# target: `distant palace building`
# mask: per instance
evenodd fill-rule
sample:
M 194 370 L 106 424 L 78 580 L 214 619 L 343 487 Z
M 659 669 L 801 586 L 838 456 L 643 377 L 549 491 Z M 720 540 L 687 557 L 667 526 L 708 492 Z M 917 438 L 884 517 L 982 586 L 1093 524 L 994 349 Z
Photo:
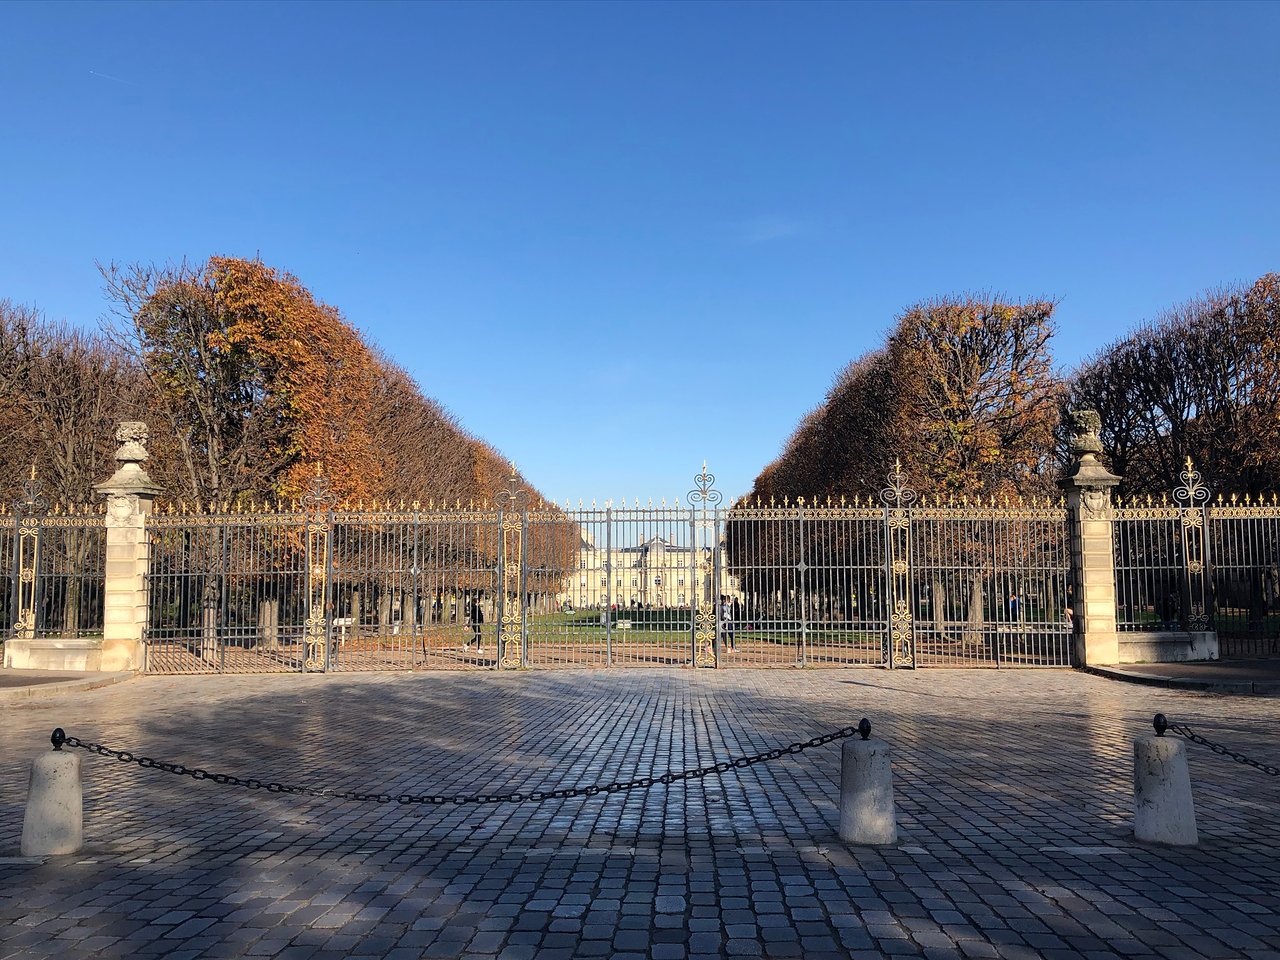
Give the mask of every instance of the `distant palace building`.
M 675 544 L 660 536 L 655 536 L 636 545 L 605 549 L 597 546 L 588 532 L 584 531 L 579 548 L 578 569 L 567 576 L 556 599 L 560 606 L 601 609 L 608 603 L 619 609 L 638 607 L 685 607 L 713 597 L 713 586 L 705 566 L 703 551 Z M 719 592 L 728 595 L 739 595 L 737 578 L 724 573 Z

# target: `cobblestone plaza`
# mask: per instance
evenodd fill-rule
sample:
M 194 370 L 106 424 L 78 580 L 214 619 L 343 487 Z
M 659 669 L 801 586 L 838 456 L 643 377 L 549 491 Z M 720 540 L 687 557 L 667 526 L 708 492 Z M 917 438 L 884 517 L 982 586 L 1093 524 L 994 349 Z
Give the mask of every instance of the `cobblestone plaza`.
M 447 958 L 604 957 L 646 958 L 745 957 L 1280 957 L 1280 781 L 1188 744 L 1202 845 L 1178 850 L 1140 846 L 1131 837 L 1131 743 L 1158 710 L 1241 752 L 1275 763 L 1280 700 L 1224 697 L 1131 686 L 1068 671 L 640 671 L 487 674 L 355 674 L 340 676 L 143 677 L 99 690 L 5 704 L 0 745 L 0 958 L 73 957 Z M 83 753 L 87 848 L 79 855 L 36 862 L 16 857 L 29 764 L 56 725 L 83 739 L 217 772 L 348 790 L 443 794 L 551 789 L 664 773 L 782 745 L 857 722 L 864 714 L 893 749 L 901 843 L 889 849 L 849 848 L 836 838 L 839 743 L 713 778 L 607 796 L 521 805 L 422 807 L 298 798 L 198 782 Z

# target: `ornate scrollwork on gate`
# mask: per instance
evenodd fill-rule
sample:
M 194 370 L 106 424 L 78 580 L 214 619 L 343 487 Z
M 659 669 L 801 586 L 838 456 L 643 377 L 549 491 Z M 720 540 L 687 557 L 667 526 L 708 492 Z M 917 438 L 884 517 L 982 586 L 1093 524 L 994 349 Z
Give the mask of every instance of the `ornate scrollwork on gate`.
M 914 625 L 911 601 L 911 523 L 910 508 L 917 498 L 917 492 L 908 486 L 899 460 L 895 459 L 894 470 L 887 475 L 889 485 L 881 491 L 881 498 L 886 508 L 886 545 L 889 592 L 890 621 L 889 626 L 889 662 L 894 667 L 915 667 Z
M 1188 455 L 1184 470 L 1179 474 L 1183 484 L 1172 492 L 1180 514 L 1186 590 L 1189 604 L 1185 620 L 1185 628 L 1190 631 L 1208 631 L 1210 619 L 1207 600 L 1209 594 L 1207 582 L 1207 550 L 1205 536 L 1205 509 L 1210 497 L 1210 490 L 1203 484 L 1201 474 L 1194 468 L 1192 460 Z
M 309 488 L 300 501 L 305 513 L 305 533 L 307 545 L 307 560 L 308 608 L 304 623 L 305 656 L 304 669 L 309 672 L 321 672 L 326 670 L 330 635 L 329 594 L 332 513 L 336 500 L 327 478 L 323 477 L 317 464 L 317 473 L 310 479 Z
M 717 615 L 713 551 L 709 547 L 705 552 L 701 572 L 705 586 L 695 614 L 695 667 L 714 667 L 716 662 Z
M 13 626 L 15 639 L 34 639 L 36 628 L 37 588 L 40 557 L 40 536 L 41 526 L 50 506 L 43 493 L 43 484 L 38 478 L 33 463 L 29 478 L 22 483 L 20 497 L 14 504 L 15 515 L 18 519 L 18 532 L 17 605 Z
M 520 484 L 518 474 L 513 462 L 506 490 L 495 496 L 495 503 L 502 512 L 500 525 L 502 546 L 501 569 L 501 588 L 504 598 L 499 624 L 498 646 L 501 666 L 507 668 L 518 668 L 524 666 L 524 613 L 523 580 L 525 515 L 529 496 Z
M 718 599 L 716 585 L 713 549 L 706 547 L 701 571 L 704 585 L 694 616 L 694 662 L 697 667 L 716 667 L 717 605 Z M 695 531 L 700 528 L 714 532 L 717 527 L 714 510 L 723 500 L 723 494 L 714 488 L 715 478 L 708 470 L 704 459 L 701 472 L 694 477 L 695 488 L 688 492 L 689 503 L 694 508 L 693 519 Z M 712 515 L 708 516 L 708 508 L 712 509 Z
M 707 463 L 704 459 L 701 473 L 693 478 L 697 487 L 688 493 L 688 498 L 691 505 L 702 505 L 706 507 L 717 507 L 723 500 L 723 494 L 714 488 L 715 477 L 707 471 Z

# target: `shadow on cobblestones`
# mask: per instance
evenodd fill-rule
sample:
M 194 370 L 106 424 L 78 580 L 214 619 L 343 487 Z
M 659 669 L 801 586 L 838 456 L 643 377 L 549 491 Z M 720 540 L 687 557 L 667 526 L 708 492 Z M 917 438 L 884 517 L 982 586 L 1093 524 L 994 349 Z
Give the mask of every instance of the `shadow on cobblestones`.
M 398 675 L 264 678 L 152 678 L 6 713 L 0 780 L 0 847 L 16 849 L 27 761 L 57 724 L 85 739 L 235 775 L 399 794 L 541 790 L 665 772 L 764 749 L 870 717 L 894 749 L 902 843 L 891 850 L 848 849 L 835 840 L 838 744 L 724 776 L 626 794 L 535 805 L 431 808 L 341 803 L 236 790 L 85 755 L 88 853 L 43 864 L 0 863 L 0 956 L 344 957 L 795 956 L 1269 956 L 1280 947 L 1278 790 L 1211 755 L 1191 754 L 1204 846 L 1182 852 L 1141 847 L 1129 835 L 1130 742 L 1156 708 L 1193 717 L 1244 747 L 1274 751 L 1273 725 L 1280 706 L 1123 688 L 1077 674 L 754 672 L 635 671 L 481 676 Z

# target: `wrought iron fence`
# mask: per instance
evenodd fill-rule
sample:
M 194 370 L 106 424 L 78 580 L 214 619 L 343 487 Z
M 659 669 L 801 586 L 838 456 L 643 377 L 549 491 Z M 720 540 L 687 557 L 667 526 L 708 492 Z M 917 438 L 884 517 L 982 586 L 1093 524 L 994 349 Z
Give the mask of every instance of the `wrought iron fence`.
M 922 507 L 911 511 L 914 554 L 912 584 L 916 614 L 915 636 L 916 664 L 920 666 L 1065 666 L 1071 663 L 1071 623 L 1067 610 L 1070 561 L 1066 506 L 1045 501 L 1014 502 L 990 501 L 970 506 Z
M 172 673 L 300 671 L 305 658 L 304 630 L 308 596 L 306 515 L 294 512 L 262 512 L 210 514 L 180 511 L 150 515 L 146 521 L 150 553 L 148 579 L 148 620 L 145 638 L 145 668 L 150 671 Z
M 1164 632 L 1185 630 L 1185 614 L 1190 608 L 1190 582 L 1183 549 L 1183 509 L 1166 499 L 1144 502 L 1121 502 L 1114 511 L 1113 532 L 1116 583 L 1117 627 L 1121 632 Z
M 322 490 L 291 511 L 158 512 L 146 521 L 151 545 L 146 668 L 162 672 L 349 670 L 394 668 L 684 666 L 1062 666 L 1070 664 L 1070 624 L 1065 608 L 1069 549 L 1063 504 L 998 501 L 919 504 L 898 471 L 878 503 L 724 504 L 705 468 L 686 505 L 561 507 L 526 504 L 515 484 L 493 505 L 376 504 L 369 509 L 338 508 Z
M 730 590 L 720 605 L 722 662 L 727 666 L 860 665 L 882 666 L 889 662 L 890 592 L 885 510 L 859 505 L 737 505 L 725 517 L 725 548 Z
M 1128 632 L 1216 631 L 1222 657 L 1280 654 L 1280 498 L 1211 496 L 1200 475 L 1189 459 L 1173 496 L 1119 502 L 1113 513 L 1118 629 Z
M 1235 498 L 1215 501 L 1207 510 L 1207 552 L 1211 562 L 1209 590 L 1213 600 L 1213 627 L 1217 632 L 1222 656 L 1280 655 L 1280 502 L 1274 495 L 1269 499 Z
M 101 636 L 103 627 L 105 582 L 105 526 L 102 506 L 55 506 L 51 510 L 42 493 L 42 487 L 33 472 L 18 502 L 0 510 L 0 625 L 0 640 L 46 638 L 77 638 Z
M 58 509 L 38 519 L 38 564 L 35 570 L 35 637 L 93 637 L 102 635 L 104 610 L 106 529 L 100 505 L 71 509 Z
M 372 513 L 343 511 L 332 514 L 330 525 L 331 551 L 327 607 L 334 615 L 328 669 L 351 670 L 428 667 L 436 669 L 495 665 L 499 656 L 497 628 L 505 608 L 498 586 L 501 556 L 501 516 L 497 511 L 462 509 L 451 511 L 399 509 Z
M 708 579 L 702 547 L 710 544 L 710 538 L 698 529 L 695 515 L 687 507 L 635 506 L 532 511 L 528 514 L 526 574 L 528 578 L 527 662 L 530 667 L 579 666 L 583 667 L 689 665 L 697 658 L 695 630 L 698 607 L 710 605 L 713 586 Z
M 896 467 L 879 505 L 860 502 L 736 507 L 728 517 L 729 570 L 740 578 L 748 610 L 775 611 L 774 632 L 785 637 L 789 650 L 782 662 L 906 666 L 1065 666 L 1071 663 L 1071 625 L 1066 609 L 1069 556 L 1066 508 L 1061 502 L 992 500 L 922 502 Z
M 0 642 L 6 641 L 12 634 L 17 616 L 17 552 L 18 530 L 17 519 L 13 512 L 4 505 L 0 505 Z
M 233 514 L 167 513 L 150 517 L 150 611 L 146 639 L 146 669 L 158 672 L 250 672 L 491 666 L 497 661 L 496 625 L 503 608 L 498 589 L 500 514 L 490 511 L 410 509 L 335 510 L 328 503 L 321 509 Z
M 562 507 L 527 503 L 515 483 L 493 504 L 380 503 L 339 507 L 320 481 L 307 497 L 287 509 L 159 510 L 146 520 L 150 548 L 145 668 L 159 672 L 235 672 L 449 668 L 676 666 L 1067 666 L 1072 658 L 1069 515 L 1063 502 L 920 498 L 897 468 L 877 500 L 724 504 L 705 465 L 685 503 Z M 1112 513 L 1119 628 L 1128 632 L 1218 629 L 1224 653 L 1280 653 L 1280 502 L 1209 500 L 1199 476 L 1189 463 L 1171 500 L 1119 503 Z M 0 607 L 0 624 L 13 629 L 30 609 L 35 634 L 86 634 L 101 629 L 104 530 L 100 513 L 29 511 L 0 522 L 0 576 L 11 585 Z

